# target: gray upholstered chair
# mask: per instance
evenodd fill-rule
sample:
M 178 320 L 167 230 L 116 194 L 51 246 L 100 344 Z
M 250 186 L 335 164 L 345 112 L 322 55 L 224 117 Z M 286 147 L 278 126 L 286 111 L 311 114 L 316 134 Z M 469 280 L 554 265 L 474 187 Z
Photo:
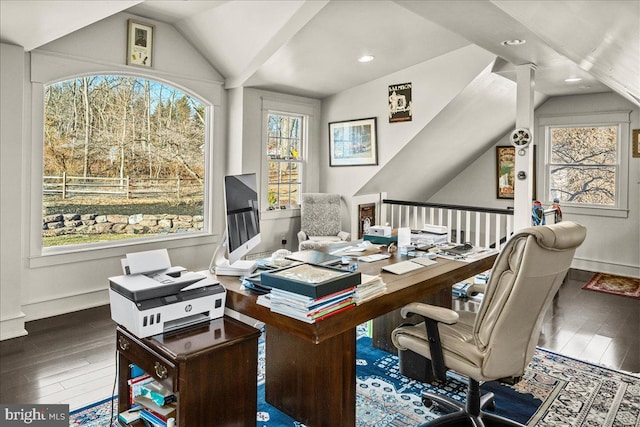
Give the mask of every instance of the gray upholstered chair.
M 350 233 L 341 230 L 341 224 L 340 205 L 341 199 L 339 194 L 311 193 L 303 193 L 301 196 L 301 229 L 298 233 L 299 250 L 316 249 L 342 241 L 348 241 L 350 238 Z
M 492 401 L 492 396 L 480 398 L 479 383 L 494 380 L 520 378 L 534 354 L 545 312 L 561 284 L 571 264 L 576 248 L 585 240 L 586 230 L 582 225 L 566 221 L 557 224 L 526 228 L 512 236 L 496 259 L 478 313 L 458 312 L 446 308 L 417 303 L 408 304 L 401 311 L 404 317 L 415 313 L 426 321 L 420 324 L 399 326 L 391 333 L 394 344 L 399 350 L 400 357 L 421 355 L 436 379 L 445 380 L 445 372 L 450 369 L 469 377 L 466 406 L 442 396 L 425 394 L 422 401 L 427 405 L 435 401 L 445 411 L 453 411 L 424 425 L 459 425 L 463 421 L 476 426 L 502 425 L 519 426 L 520 424 L 483 411 L 484 406 Z

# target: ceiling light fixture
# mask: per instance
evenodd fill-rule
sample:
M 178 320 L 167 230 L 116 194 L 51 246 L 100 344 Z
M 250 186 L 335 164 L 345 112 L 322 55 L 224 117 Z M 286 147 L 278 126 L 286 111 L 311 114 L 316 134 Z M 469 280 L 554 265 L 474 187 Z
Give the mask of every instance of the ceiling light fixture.
M 517 46 L 522 45 L 526 43 L 526 40 L 524 39 L 509 39 L 511 40 L 506 40 L 501 42 L 501 45 L 506 46 Z
M 573 82 L 577 82 L 582 80 L 582 78 L 578 77 L 571 77 L 564 80 L 564 81 L 569 83 Z
M 374 57 L 375 56 L 369 55 L 364 55 L 359 58 L 358 57 L 358 62 L 364 63 L 373 61 Z

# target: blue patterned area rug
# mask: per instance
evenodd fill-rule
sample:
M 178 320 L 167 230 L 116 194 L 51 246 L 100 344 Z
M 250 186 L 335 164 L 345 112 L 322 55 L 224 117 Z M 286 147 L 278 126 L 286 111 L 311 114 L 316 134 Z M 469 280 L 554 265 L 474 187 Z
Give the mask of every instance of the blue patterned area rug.
M 594 427 L 615 426 L 640 426 L 640 377 L 604 368 L 556 354 L 542 349 L 538 349 L 521 382 L 513 387 L 495 383 L 485 383 L 482 389 L 496 393 L 496 413 L 530 426 L 590 426 Z M 426 389 L 463 401 L 467 385 L 455 379 L 450 379 L 445 386 L 439 387 L 407 379 L 399 373 L 397 357 L 371 347 L 371 341 L 360 327 L 358 331 L 356 371 L 357 376 L 356 419 L 357 427 L 384 427 L 417 426 L 440 415 L 424 407 L 420 400 L 421 392 Z M 258 396 L 257 427 L 303 427 L 303 425 L 264 402 L 264 340 L 259 341 Z M 106 399 L 93 405 L 71 412 L 70 426 L 99 427 L 108 427 L 112 399 Z

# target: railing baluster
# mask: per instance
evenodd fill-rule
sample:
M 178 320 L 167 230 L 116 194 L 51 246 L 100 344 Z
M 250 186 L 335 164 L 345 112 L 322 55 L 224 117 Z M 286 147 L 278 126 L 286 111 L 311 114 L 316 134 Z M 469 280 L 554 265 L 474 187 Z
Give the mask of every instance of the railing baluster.
M 499 250 L 501 245 L 500 239 L 501 225 L 501 215 L 497 214 L 495 216 L 496 220 L 495 231 L 495 248 Z
M 461 229 L 461 223 L 462 225 L 461 216 L 462 212 L 458 209 L 456 212 L 456 242 L 459 244 L 464 243 L 463 239 L 461 237 L 463 233 Z
M 487 212 L 485 219 L 485 242 L 484 246 L 489 248 L 490 244 L 490 238 L 491 232 L 490 234 L 491 224 L 491 215 Z
M 472 242 L 471 229 L 471 212 L 467 211 L 464 212 L 465 216 L 465 230 L 466 236 L 465 240 L 468 242 Z
M 475 212 L 475 246 L 480 246 L 480 238 L 481 234 L 480 223 L 481 215 L 483 215 L 479 212 Z

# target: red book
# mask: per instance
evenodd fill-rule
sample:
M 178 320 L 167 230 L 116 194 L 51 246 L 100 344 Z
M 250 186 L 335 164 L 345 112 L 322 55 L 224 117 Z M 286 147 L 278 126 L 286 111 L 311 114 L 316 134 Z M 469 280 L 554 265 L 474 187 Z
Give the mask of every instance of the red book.
M 357 304 L 353 303 L 349 305 L 340 309 L 333 311 L 321 317 L 315 319 L 316 321 L 323 320 L 333 315 L 347 310 L 355 306 Z

